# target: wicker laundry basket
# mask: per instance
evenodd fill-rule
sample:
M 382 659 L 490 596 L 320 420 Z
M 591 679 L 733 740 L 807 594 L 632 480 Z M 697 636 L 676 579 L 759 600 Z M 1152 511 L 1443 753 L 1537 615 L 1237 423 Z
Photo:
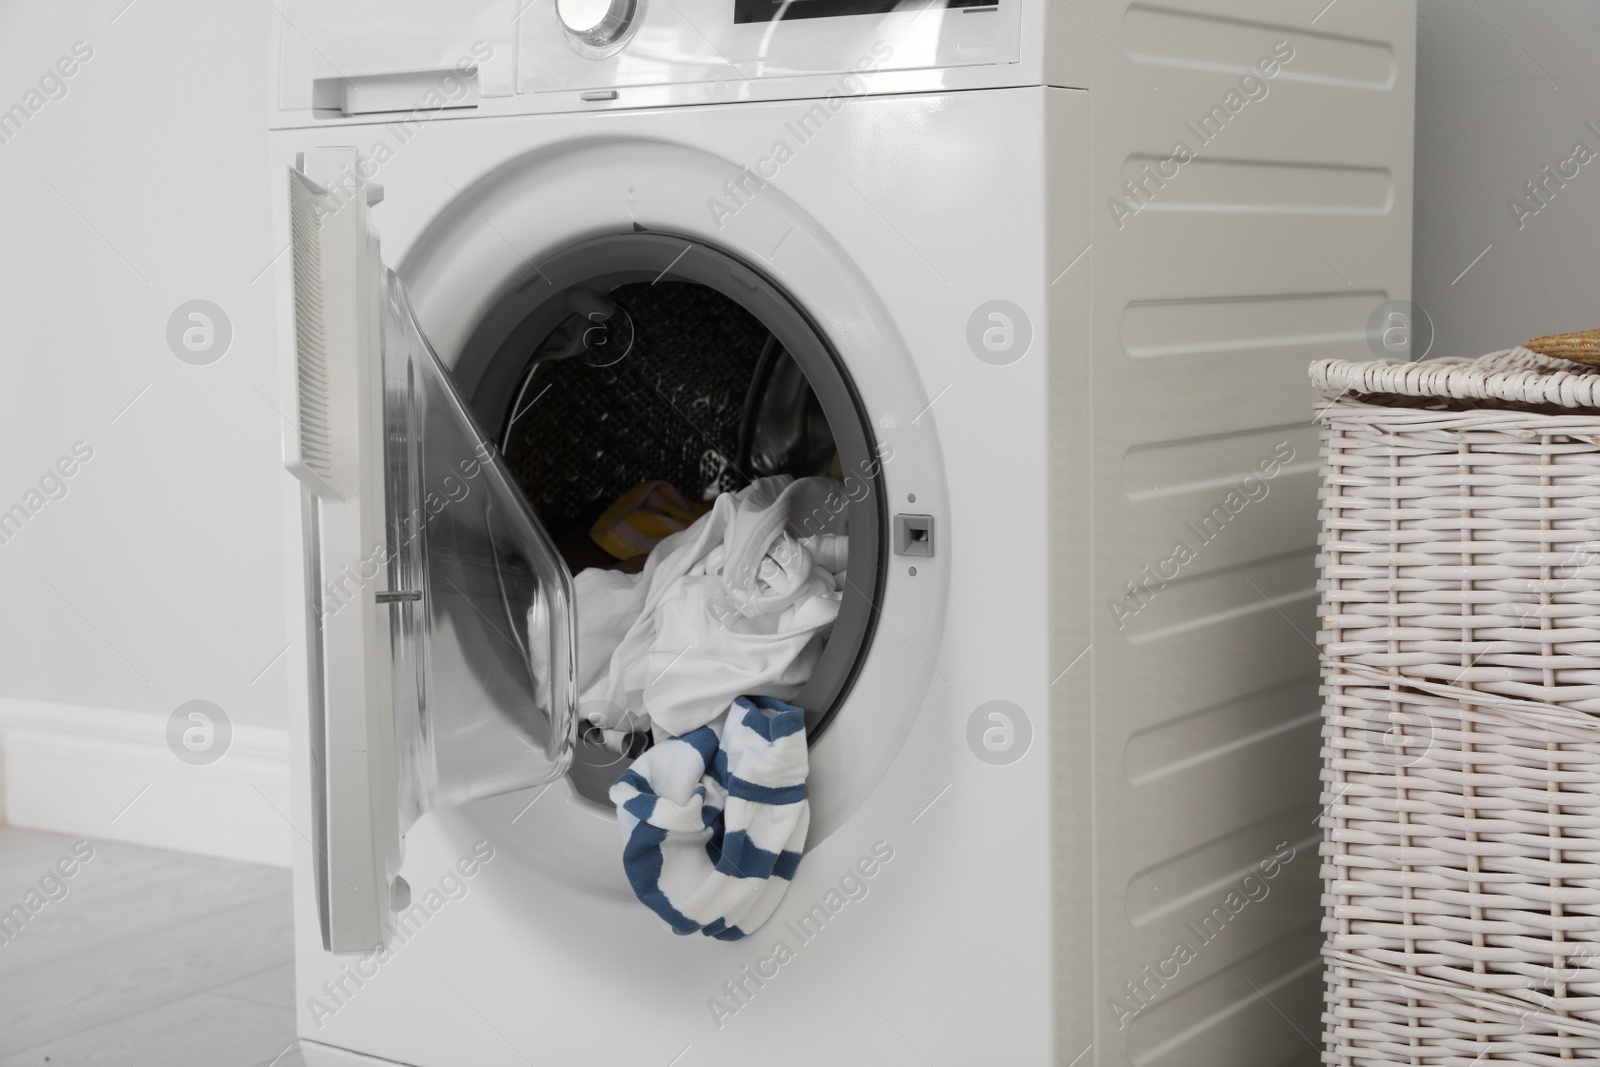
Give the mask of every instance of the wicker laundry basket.
M 1518 348 L 1477 359 L 1401 364 L 1324 361 L 1313 365 L 1323 443 L 1321 572 L 1324 693 L 1325 1064 L 1557 1064 L 1600 1059 L 1600 371 Z

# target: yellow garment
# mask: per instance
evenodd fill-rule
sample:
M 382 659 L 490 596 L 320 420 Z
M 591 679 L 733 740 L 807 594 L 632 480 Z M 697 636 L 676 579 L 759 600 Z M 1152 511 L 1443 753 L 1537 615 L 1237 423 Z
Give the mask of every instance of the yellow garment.
M 687 501 L 675 487 L 665 481 L 655 480 L 641 483 L 628 490 L 609 507 L 592 526 L 590 535 L 594 542 L 615 558 L 623 560 L 647 554 L 664 538 L 689 526 L 710 509 Z

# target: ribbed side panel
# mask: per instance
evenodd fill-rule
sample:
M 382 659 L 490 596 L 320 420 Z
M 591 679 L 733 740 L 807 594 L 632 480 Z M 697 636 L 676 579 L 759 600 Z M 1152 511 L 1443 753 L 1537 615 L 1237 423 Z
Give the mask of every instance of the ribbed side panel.
M 1084 799 L 1057 797 L 1057 876 L 1089 881 L 1083 897 L 1058 889 L 1058 1062 L 1083 1067 L 1246 1067 L 1317 1062 L 1320 1021 L 1316 599 L 1316 448 L 1305 367 L 1318 357 L 1371 358 L 1367 322 L 1386 300 L 1409 297 L 1415 7 L 1405 0 L 1291 4 L 1278 0 L 1205 0 L 1177 5 L 1100 0 L 1092 4 L 1089 124 L 1092 251 L 1075 270 L 1090 270 L 1092 329 L 1082 416 L 1092 427 L 1077 461 L 1093 472 L 1088 656 L 1071 673 L 1089 672 L 1084 754 L 1056 752 L 1059 784 L 1074 766 L 1088 768 Z M 1072 835 L 1073 819 L 1093 829 Z

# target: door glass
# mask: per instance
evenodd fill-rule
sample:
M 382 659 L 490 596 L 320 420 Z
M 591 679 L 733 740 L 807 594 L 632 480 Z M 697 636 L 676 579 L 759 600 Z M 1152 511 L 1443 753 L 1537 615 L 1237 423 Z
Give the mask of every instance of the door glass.
M 565 774 L 573 754 L 575 714 L 573 581 L 555 548 L 472 417 L 418 325 L 401 281 L 382 266 L 379 241 L 368 212 L 382 190 L 368 185 L 365 196 L 335 197 L 328 188 L 357 163 L 354 148 L 308 149 L 304 172 L 289 171 L 295 359 L 287 365 L 298 417 L 286 439 L 286 464 L 308 489 L 306 543 L 312 636 L 311 764 L 318 777 L 315 797 L 319 911 L 329 951 L 369 952 L 392 936 L 391 912 L 405 907 L 410 893 L 401 875 L 404 833 L 429 810 L 549 782 Z
M 549 782 L 565 773 L 572 756 L 575 714 L 575 623 L 571 574 L 472 417 L 415 320 L 404 286 L 392 271 L 385 270 L 381 305 L 389 584 L 395 744 L 402 835 L 427 810 Z

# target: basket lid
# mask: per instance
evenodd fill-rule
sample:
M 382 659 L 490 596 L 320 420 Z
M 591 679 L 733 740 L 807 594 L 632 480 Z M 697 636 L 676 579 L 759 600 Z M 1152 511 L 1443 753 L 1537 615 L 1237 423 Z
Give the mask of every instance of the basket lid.
M 1528 405 L 1550 405 L 1578 409 L 1600 409 L 1600 366 L 1586 366 L 1520 346 L 1471 359 L 1445 358 L 1416 362 L 1321 360 L 1310 365 L 1311 385 L 1324 397 L 1336 398 L 1351 394 L 1377 394 L 1465 400 L 1495 400 Z

